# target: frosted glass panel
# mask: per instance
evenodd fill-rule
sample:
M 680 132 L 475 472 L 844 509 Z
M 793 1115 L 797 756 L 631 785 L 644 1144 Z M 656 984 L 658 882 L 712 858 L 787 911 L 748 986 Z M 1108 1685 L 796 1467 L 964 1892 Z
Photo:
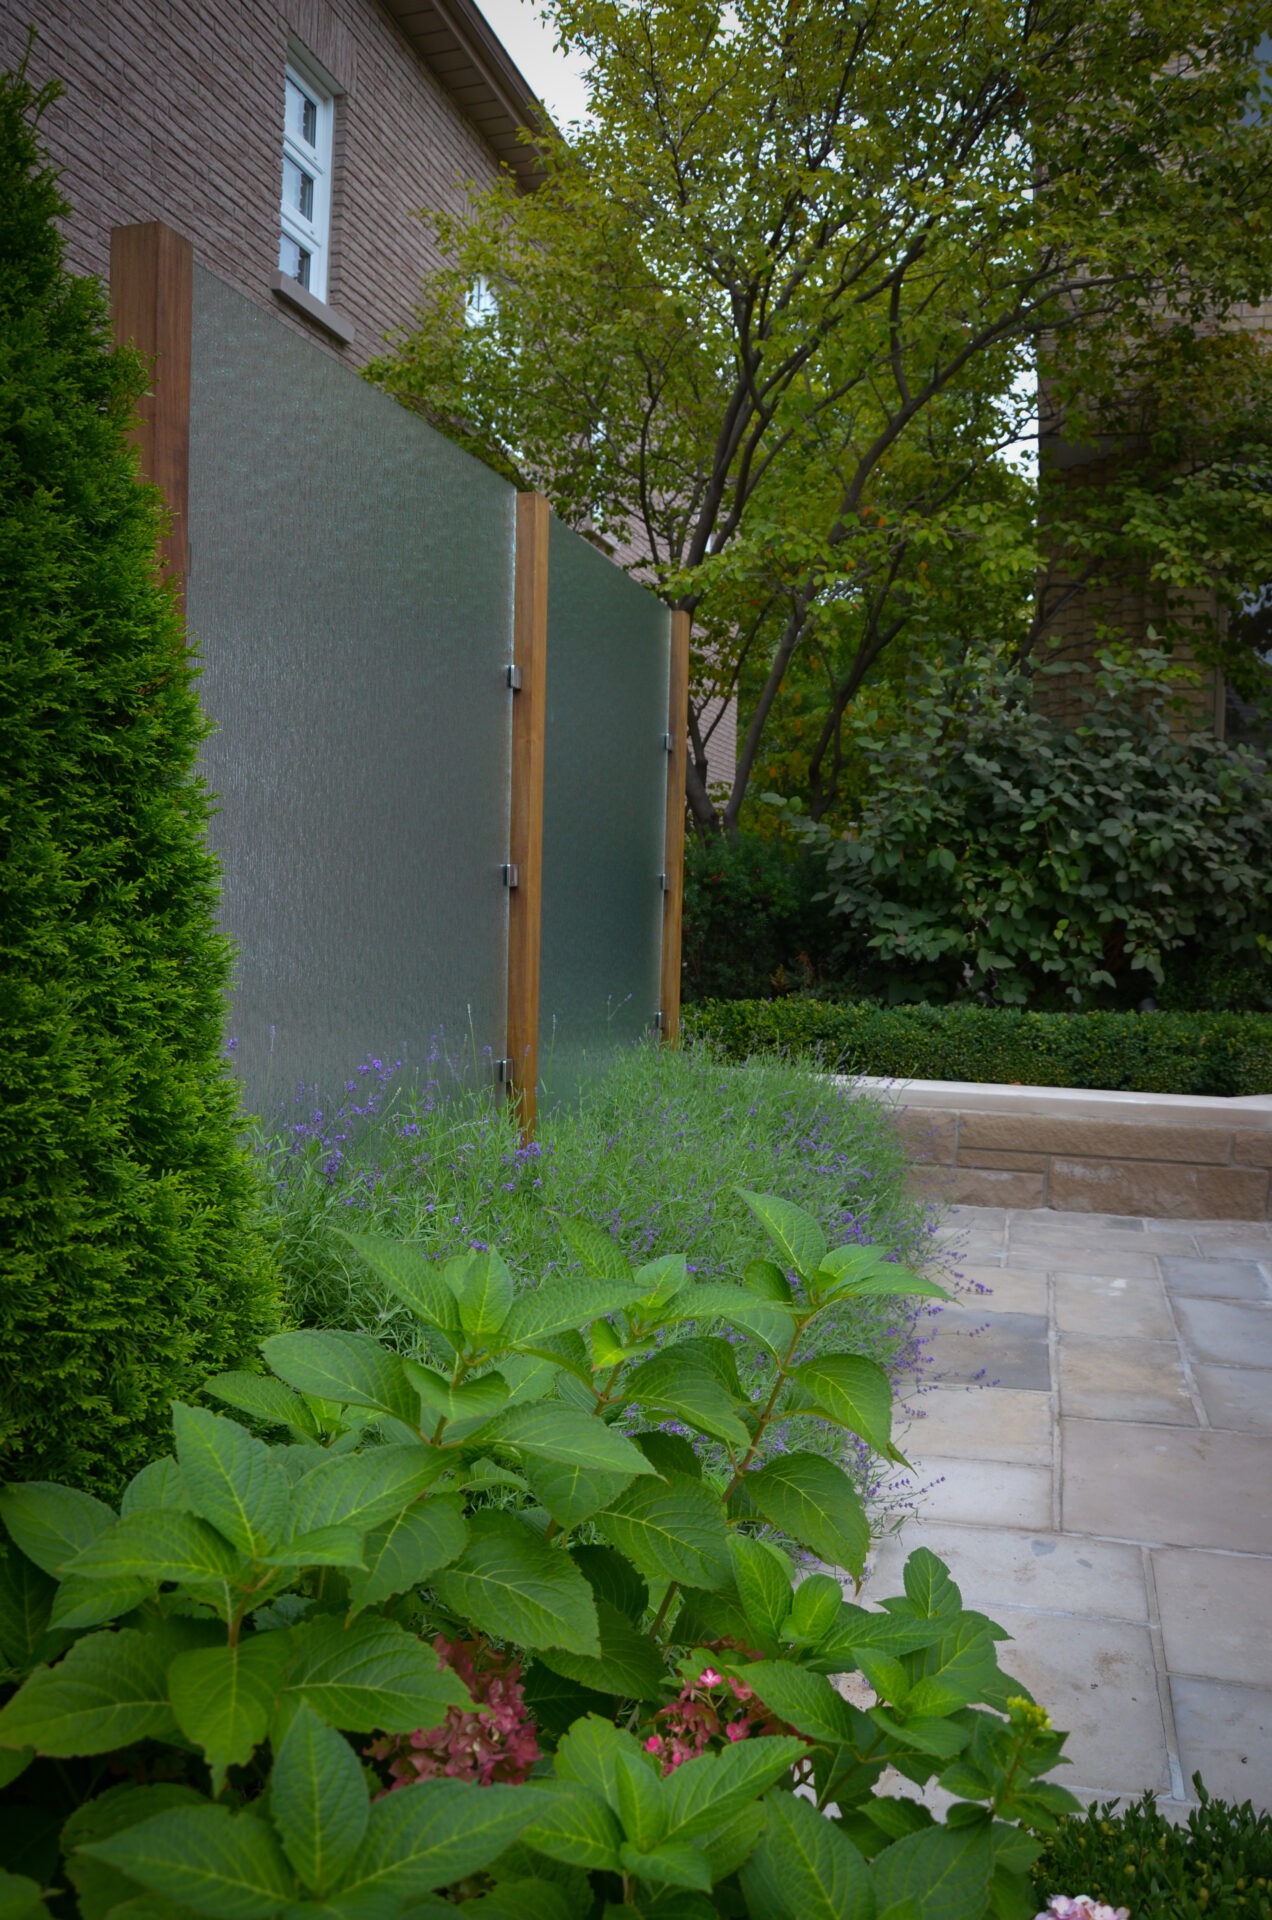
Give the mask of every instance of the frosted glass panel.
M 511 708 L 504 670 L 512 649 L 513 489 L 323 351 L 207 273 L 195 271 L 188 617 L 203 656 L 202 698 L 218 729 L 203 752 L 207 783 L 221 798 L 211 834 L 225 870 L 223 922 L 240 947 L 230 1028 L 249 1106 L 273 1118 L 303 1083 L 328 1099 L 369 1055 L 419 1065 L 440 1033 L 450 1054 L 484 1071 L 503 1052 L 507 932 L 506 861 Z
M 620 1045 L 650 1032 L 658 1005 L 662 908 L 670 629 L 670 612 L 587 542 L 554 519 L 550 530 L 539 1066 L 547 1097 L 567 1096 Z

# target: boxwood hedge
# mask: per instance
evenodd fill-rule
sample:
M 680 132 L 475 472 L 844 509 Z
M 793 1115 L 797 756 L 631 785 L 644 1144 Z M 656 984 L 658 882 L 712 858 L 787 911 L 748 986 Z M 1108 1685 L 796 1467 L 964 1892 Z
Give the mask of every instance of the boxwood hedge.
M 768 1001 L 703 1001 L 684 1010 L 685 1033 L 712 1042 L 726 1057 L 737 1059 L 772 1050 L 818 1059 L 829 1071 L 875 1076 L 1228 1096 L 1272 1093 L 1272 1016 L 1253 1014 L 1095 1011 L 1069 1014 L 962 1006 L 883 1007 L 870 1003 L 832 1004 L 801 998 Z

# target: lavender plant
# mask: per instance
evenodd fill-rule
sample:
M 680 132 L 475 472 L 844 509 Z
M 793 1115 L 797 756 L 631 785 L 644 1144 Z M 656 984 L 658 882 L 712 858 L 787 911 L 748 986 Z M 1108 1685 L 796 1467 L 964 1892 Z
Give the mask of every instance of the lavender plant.
M 350 1231 L 347 1245 L 421 1326 L 414 1356 L 355 1331 L 293 1330 L 263 1343 L 270 1374 L 222 1374 L 209 1391 L 275 1438 L 199 1406 L 175 1408 L 175 1449 L 134 1477 L 117 1512 L 83 1492 L 41 1483 L 0 1494 L 0 1645 L 16 1690 L 0 1710 L 0 1784 L 22 1830 L 53 1829 L 53 1858 L 0 1881 L 5 1913 L 45 1920 L 45 1896 L 74 1891 L 84 1920 L 454 1920 L 725 1920 L 1029 1920 L 1035 1841 L 1073 1801 L 1042 1781 L 1063 1742 L 996 1659 L 1001 1630 L 970 1610 L 933 1554 L 911 1555 L 901 1595 L 867 1611 L 829 1570 L 800 1579 L 766 1536 L 776 1528 L 831 1567 L 859 1577 L 870 1534 L 852 1478 L 821 1452 L 764 1457 L 768 1428 L 798 1413 L 895 1460 L 888 1375 L 867 1353 L 823 1350 L 816 1327 L 843 1301 L 940 1296 L 939 1286 L 858 1241 L 832 1247 L 810 1213 L 772 1196 L 741 1193 L 770 1246 L 732 1280 L 696 1277 L 676 1253 L 634 1266 L 595 1223 L 570 1226 L 577 1267 L 523 1288 L 493 1250 L 467 1251 L 440 1265 L 398 1239 Z M 740 1331 L 770 1354 L 773 1374 L 761 1396 L 745 1387 L 724 1329 Z M 887 1769 L 955 1797 L 946 1818 L 879 1790 Z M 722 1447 L 727 1469 L 712 1474 L 667 1417 Z M 876 1704 L 853 1706 L 832 1679 L 855 1670 L 870 1684 Z
M 343 1101 L 320 1109 L 301 1092 L 281 1126 L 259 1145 L 270 1186 L 266 1217 L 292 1311 L 304 1325 L 359 1325 L 409 1347 L 418 1334 L 409 1316 L 351 1251 L 338 1230 L 351 1224 L 396 1235 L 436 1259 L 497 1245 L 518 1279 L 565 1270 L 576 1260 L 561 1231 L 565 1221 L 589 1220 L 633 1261 L 679 1252 L 698 1279 L 719 1277 L 745 1261 L 748 1242 L 732 1196 L 738 1186 L 778 1190 L 814 1215 L 834 1243 L 876 1245 L 897 1262 L 925 1271 L 935 1260 L 933 1216 L 903 1194 L 904 1159 L 887 1118 L 873 1102 L 850 1098 L 800 1063 L 723 1064 L 706 1045 L 678 1055 L 653 1046 L 619 1054 L 581 1101 L 546 1114 L 537 1141 L 524 1145 L 503 1102 L 465 1089 L 436 1041 L 423 1084 L 410 1088 L 393 1060 L 369 1060 L 346 1084 Z M 896 1388 L 923 1376 L 927 1345 L 927 1305 L 892 1298 L 843 1302 L 819 1322 L 816 1337 L 831 1346 L 849 1341 L 882 1364 Z M 770 1452 L 809 1443 L 842 1451 L 842 1443 L 797 1416 L 774 1424 L 765 1443 Z M 771 1364 L 762 1349 L 738 1340 L 738 1365 L 757 1385 Z M 864 1452 L 849 1449 L 864 1486 L 878 1481 Z

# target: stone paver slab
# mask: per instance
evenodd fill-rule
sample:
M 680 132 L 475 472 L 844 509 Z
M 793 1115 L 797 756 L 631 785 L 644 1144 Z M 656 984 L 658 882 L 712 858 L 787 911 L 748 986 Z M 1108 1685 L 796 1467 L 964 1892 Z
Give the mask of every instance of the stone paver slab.
M 914 1455 L 918 1487 L 923 1489 L 919 1505 L 924 1519 L 1019 1529 L 1050 1530 L 1052 1513 L 1052 1473 L 1048 1467 L 924 1454 Z
M 1272 1300 L 1272 1289 L 1261 1266 L 1253 1260 L 1200 1257 L 1192 1258 L 1162 1257 L 1161 1264 L 1165 1284 L 1172 1293 L 1241 1300 Z
M 1041 1209 L 1027 1214 L 1014 1213 L 1008 1216 L 1007 1225 L 1009 1232 L 1014 1236 L 1043 1234 L 1050 1230 L 1063 1232 L 1072 1229 L 1089 1233 L 1104 1231 L 1119 1233 L 1138 1234 L 1146 1230 L 1143 1217 L 1112 1214 L 1086 1214 L 1075 1222 L 1072 1216 L 1058 1209 Z
M 1022 1273 L 1006 1267 L 996 1272 L 991 1268 L 980 1267 L 968 1271 L 968 1277 L 989 1288 L 989 1293 L 981 1297 L 979 1303 L 991 1311 L 1042 1315 L 1046 1313 L 1048 1300 L 1047 1277 L 1045 1273 Z M 969 1305 L 976 1305 L 977 1301 L 969 1301 Z
M 1064 1334 L 1059 1345 L 1060 1404 L 1063 1415 L 1115 1421 L 1146 1421 L 1195 1426 L 1199 1425 L 1175 1342 L 1153 1342 L 1135 1339 L 1093 1338 Z
M 1176 1295 L 1175 1310 L 1181 1334 L 1188 1349 L 1201 1360 L 1222 1365 L 1272 1368 L 1272 1304 L 1193 1298 Z
M 1048 1391 L 1051 1385 L 1046 1314 L 990 1313 L 971 1301 L 966 1309 L 946 1308 L 937 1324 L 932 1346 L 934 1380 L 939 1383 L 968 1383 L 979 1380 L 1002 1387 Z
M 1272 1553 L 1272 1438 L 1239 1433 L 1080 1418 L 1062 1419 L 1062 1525 L 1066 1531 L 1166 1545 L 1243 1548 L 1254 1553 Z
M 1272 1688 L 1272 1635 L 1267 1631 L 1272 1620 L 1272 1558 L 1176 1549 L 1157 1549 L 1151 1553 L 1167 1666 L 1171 1673 Z
M 1238 1223 L 1227 1222 L 1223 1223 L 1211 1222 L 1193 1226 L 1192 1230 L 1200 1253 L 1206 1256 L 1264 1261 L 1272 1257 L 1272 1236 L 1267 1235 L 1260 1223 L 1242 1221 Z M 1204 1231 L 1207 1224 L 1213 1231 Z
M 1112 1793 L 1170 1792 L 1171 1781 L 1167 1745 L 1148 1627 L 1112 1621 L 1069 1618 L 1060 1623 L 1053 1613 L 999 1607 L 992 1615 L 1013 1638 L 998 1645 L 1001 1668 L 1024 1683 L 1050 1714 L 1053 1724 L 1071 1735 L 1065 1749 L 1072 1763 L 1055 1776 L 1067 1788 Z
M 957 1458 L 994 1460 L 1051 1466 L 1053 1405 L 1050 1393 L 1006 1388 L 940 1386 L 916 1396 L 897 1409 L 898 1443 L 907 1456 L 935 1454 Z
M 1009 1252 L 1007 1264 L 1024 1272 L 1074 1273 L 1081 1277 L 1116 1277 L 1154 1281 L 1158 1279 L 1157 1263 L 1152 1255 L 1140 1251 L 1137 1243 L 1128 1251 L 1120 1240 L 1098 1244 L 1070 1241 L 1049 1249 L 1040 1245 L 1013 1245 Z
M 1254 1368 L 1222 1368 L 1199 1364 L 1194 1369 L 1194 1374 L 1210 1424 L 1216 1428 L 1272 1435 L 1272 1371 Z
M 1175 1323 L 1161 1283 L 1155 1280 L 1134 1280 L 1121 1276 L 1066 1274 L 1056 1284 L 1055 1303 L 1056 1323 L 1061 1332 L 1081 1335 L 1161 1341 L 1174 1341 Z
M 950 1568 L 967 1605 L 997 1618 L 999 1607 L 1020 1607 L 1057 1614 L 1095 1617 L 1147 1624 L 1148 1610 L 1141 1550 L 1124 1544 L 1067 1537 L 1061 1534 L 963 1526 L 928 1519 L 922 1514 L 907 1524 L 901 1535 L 883 1540 L 873 1552 L 867 1596 L 882 1598 L 901 1591 L 902 1570 L 908 1554 L 923 1545 L 938 1555 Z
M 1172 1703 L 1183 1776 L 1191 1795 L 1193 1774 L 1198 1772 L 1211 1795 L 1236 1802 L 1252 1801 L 1256 1809 L 1272 1807 L 1272 1691 L 1190 1678 L 1174 1678 L 1171 1682 Z

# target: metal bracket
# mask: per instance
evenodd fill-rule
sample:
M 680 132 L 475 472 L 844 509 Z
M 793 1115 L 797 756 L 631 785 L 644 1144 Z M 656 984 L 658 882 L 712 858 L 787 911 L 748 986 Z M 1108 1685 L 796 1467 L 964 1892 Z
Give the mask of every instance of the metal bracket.
M 670 882 L 669 875 L 665 872 L 661 872 L 658 877 L 658 882 L 661 892 L 666 893 L 670 891 Z
M 496 1081 L 501 1084 L 508 1085 L 513 1079 L 513 1062 L 511 1058 L 502 1058 L 493 1062 Z
M 664 1027 L 664 1014 L 660 1008 L 653 1014 L 651 1023 L 654 1030 L 661 1032 Z
M 663 733 L 662 740 L 663 748 L 666 753 L 671 754 L 674 750 L 674 739 L 672 733 L 668 731 Z
M 515 692 L 520 691 L 522 687 L 522 675 L 521 668 L 515 664 L 509 664 L 506 668 L 506 683 L 509 689 Z
M 502 868 L 502 878 L 504 886 L 509 889 L 516 889 L 519 885 L 519 866 L 514 863 L 505 863 Z

